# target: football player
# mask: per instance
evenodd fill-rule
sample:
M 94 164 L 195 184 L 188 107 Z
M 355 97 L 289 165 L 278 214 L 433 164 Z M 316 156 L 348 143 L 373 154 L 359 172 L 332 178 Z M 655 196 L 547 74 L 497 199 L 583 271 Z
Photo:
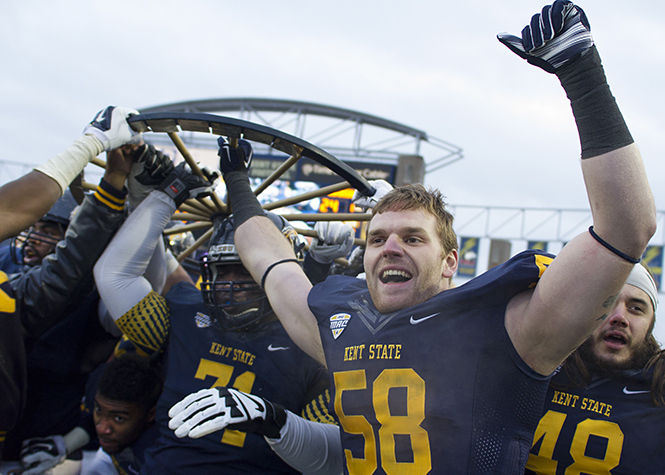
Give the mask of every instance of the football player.
M 16 276 L 10 282 L 5 274 L 0 271 L 0 454 L 7 431 L 13 428 L 23 411 L 26 391 L 26 339 L 36 338 L 63 316 L 63 310 L 79 290 L 79 285 L 90 274 L 94 262 L 123 218 L 122 212 L 124 201 L 123 187 L 129 168 L 127 157 L 120 153 L 117 160 L 111 160 L 98 189 L 93 195 L 85 199 L 77 216 L 72 223 L 73 230 L 65 236 L 65 244 L 41 266 Z M 141 138 L 128 125 L 126 118 L 137 111 L 126 108 L 110 106 L 97 114 L 84 130 L 84 135 L 66 150 L 27 175 L 0 187 L 0 238 L 12 236 L 37 221 L 54 203 L 89 161 L 103 151 L 110 151 Z
M 93 374 L 83 403 L 84 409 L 80 425 L 63 435 L 34 438 L 24 441 L 21 456 L 25 475 L 38 475 L 62 463 L 68 455 L 84 447 L 96 434 L 100 447 L 92 460 L 85 465 L 85 473 L 138 473 L 145 444 L 153 444 L 156 433 L 154 424 L 155 406 L 162 387 L 161 373 L 157 364 L 135 354 L 124 354 L 99 367 Z
M 307 418 L 333 421 L 327 412 L 328 380 L 325 368 L 301 351 L 288 336 L 275 316 L 264 293 L 242 265 L 235 248 L 232 218 L 215 218 L 207 255 L 203 257 L 201 292 L 196 288 L 186 272 L 162 297 L 153 290 L 142 275 L 167 223 L 182 198 L 169 196 L 167 192 L 154 190 L 132 213 L 96 265 L 95 274 L 100 294 L 125 335 L 147 354 L 164 353 L 166 371 L 164 389 L 157 405 L 156 421 L 159 433 L 156 441 L 146 452 L 142 473 L 293 473 L 292 469 L 275 456 L 261 436 L 251 433 L 229 430 L 195 440 L 177 438 L 168 427 L 167 410 L 185 395 L 203 388 L 230 387 L 262 395 Z M 282 240 L 289 245 L 294 259 L 301 246 L 292 227 L 278 216 L 271 214 L 267 218 Z M 196 177 L 181 175 L 181 182 L 192 182 L 187 188 L 198 187 Z M 183 195 L 190 196 L 190 190 L 183 190 Z
M 551 381 L 547 396 L 545 410 L 535 434 L 527 469 L 540 474 L 562 474 L 571 472 L 627 474 L 632 473 L 665 473 L 665 356 L 652 334 L 658 302 L 656 285 L 648 271 L 642 264 L 636 264 L 602 325 L 568 358 Z
M 54 252 L 56 244 L 63 239 L 72 214 L 77 204 L 70 190 L 66 190 L 63 196 L 57 200 L 50 210 L 27 230 L 22 232 L 11 240 L 11 253 L 13 261 L 20 266 L 38 266 L 46 256 Z
M 500 35 L 498 39 L 526 60 L 557 76 L 570 99 L 581 142 L 581 164 L 593 216 L 593 227 L 568 243 L 556 258 L 528 250 L 460 287 L 449 288 L 459 260 L 452 221 L 439 192 L 416 184 L 396 188 L 377 203 L 368 227 L 364 265 L 367 281 L 335 274 L 313 288 L 270 220 L 266 218 L 248 183 L 249 152 L 244 144 L 236 148 L 220 142 L 220 164 L 235 217 L 235 244 L 245 266 L 264 288 L 275 311 L 291 337 L 307 353 L 328 367 L 332 382 L 332 404 L 339 422 L 348 473 L 520 473 L 524 468 L 552 372 L 607 316 L 615 298 L 656 229 L 655 207 L 641 158 L 608 86 L 584 11 L 569 1 L 558 0 L 535 15 L 520 37 Z

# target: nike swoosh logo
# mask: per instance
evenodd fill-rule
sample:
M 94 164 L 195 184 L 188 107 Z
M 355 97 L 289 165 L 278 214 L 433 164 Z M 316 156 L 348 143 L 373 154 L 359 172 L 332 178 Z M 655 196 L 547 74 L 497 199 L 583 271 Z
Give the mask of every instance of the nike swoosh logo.
M 284 347 L 274 346 L 271 344 L 267 347 L 268 351 L 274 351 L 287 350 L 290 348 L 288 347 Z
M 412 316 L 410 318 L 410 323 L 414 325 L 417 324 L 434 317 L 440 314 L 439 313 L 439 312 L 432 314 L 416 319 Z
M 623 389 L 624 394 L 630 395 L 637 394 L 649 393 L 651 391 L 645 390 L 629 390 L 625 385 Z

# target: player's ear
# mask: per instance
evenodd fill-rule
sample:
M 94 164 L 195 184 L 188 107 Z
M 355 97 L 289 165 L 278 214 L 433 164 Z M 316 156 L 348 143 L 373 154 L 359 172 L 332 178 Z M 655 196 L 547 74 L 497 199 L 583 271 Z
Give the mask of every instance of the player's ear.
M 458 253 L 457 249 L 453 249 L 446 255 L 443 261 L 442 270 L 442 276 L 446 279 L 452 278 L 456 271 L 458 266 Z

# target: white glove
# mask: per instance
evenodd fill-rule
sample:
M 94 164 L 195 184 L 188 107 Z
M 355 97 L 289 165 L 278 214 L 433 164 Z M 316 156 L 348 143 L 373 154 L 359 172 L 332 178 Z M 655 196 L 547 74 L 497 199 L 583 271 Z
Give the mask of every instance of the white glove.
M 286 421 L 286 414 L 283 408 L 258 396 L 241 392 L 233 388 L 221 387 L 199 390 L 187 396 L 181 401 L 172 406 L 168 413 L 170 420 L 168 426 L 175 431 L 175 435 L 180 438 L 187 436 L 194 438 L 199 438 L 216 431 L 228 428 L 257 433 L 273 438 L 278 438 L 280 430 Z
M 357 189 L 354 193 L 352 200 L 353 203 L 360 208 L 369 209 L 373 208 L 380 199 L 393 189 L 391 184 L 384 180 L 372 180 L 368 182 L 374 187 L 376 191 L 371 197 L 363 195 Z
M 91 135 L 99 139 L 103 146 L 105 151 L 112 150 L 128 143 L 139 143 L 142 135 L 132 130 L 126 119 L 131 115 L 139 114 L 137 110 L 125 107 L 108 106 L 104 109 L 99 111 L 88 125 L 84 128 L 83 133 L 86 135 Z
M 59 435 L 44 437 L 27 439 L 22 442 L 21 459 L 22 463 L 25 468 L 22 474 L 27 475 L 36 475 L 41 474 L 64 461 L 67 456 L 65 442 L 63 436 Z
M 308 251 L 312 258 L 318 262 L 325 264 L 330 263 L 335 259 L 339 257 L 346 257 L 350 252 L 354 244 L 354 232 L 352 227 L 345 223 L 329 221 L 320 221 L 315 224 L 315 229 L 319 237 L 319 240 L 314 240 Z

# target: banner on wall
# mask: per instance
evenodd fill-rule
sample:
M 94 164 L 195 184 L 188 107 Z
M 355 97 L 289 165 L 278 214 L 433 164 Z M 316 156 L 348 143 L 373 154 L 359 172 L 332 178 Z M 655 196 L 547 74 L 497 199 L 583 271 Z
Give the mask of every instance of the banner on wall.
M 663 257 L 663 246 L 648 246 L 645 251 L 642 257 L 644 264 L 646 264 L 653 276 L 658 289 L 660 290 L 662 277 Z
M 476 275 L 478 256 L 479 243 L 480 239 L 473 237 L 460 237 L 459 260 L 457 274 L 462 277 L 475 277 Z
M 541 250 L 545 252 L 549 251 L 548 250 L 548 242 L 546 241 L 528 241 L 527 248 L 528 249 Z

